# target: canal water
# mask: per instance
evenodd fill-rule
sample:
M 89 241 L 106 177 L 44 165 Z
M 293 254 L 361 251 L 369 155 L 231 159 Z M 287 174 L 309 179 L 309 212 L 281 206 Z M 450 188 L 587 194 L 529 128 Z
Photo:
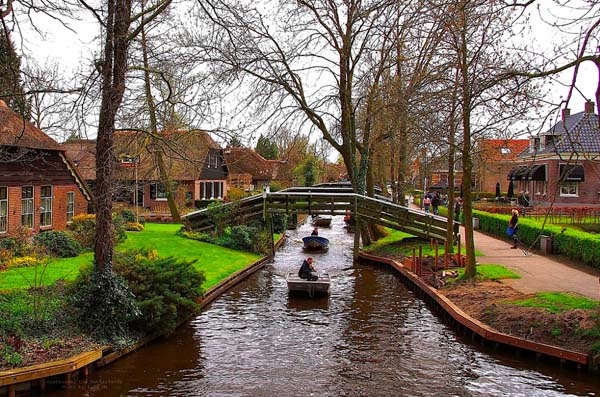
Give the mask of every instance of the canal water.
M 71 396 L 286 396 L 533 396 L 600 395 L 600 382 L 596 376 L 517 358 L 516 353 L 488 350 L 463 338 L 434 315 L 428 306 L 409 291 L 391 270 L 352 263 L 353 236 L 344 230 L 342 217 L 334 217 L 331 228 L 321 228 L 319 235 L 330 239 L 330 249 L 325 253 L 312 255 L 318 270 L 329 272 L 332 281 L 330 295 L 319 300 L 288 296 L 285 276 L 289 271 L 296 272 L 307 253 L 303 252 L 301 237 L 311 234 L 312 226 L 305 224 L 295 231 L 287 231 L 288 238 L 271 263 L 220 297 L 195 318 L 175 333 L 92 373 L 87 383 L 74 385 L 68 389 L 48 394 L 54 397 Z

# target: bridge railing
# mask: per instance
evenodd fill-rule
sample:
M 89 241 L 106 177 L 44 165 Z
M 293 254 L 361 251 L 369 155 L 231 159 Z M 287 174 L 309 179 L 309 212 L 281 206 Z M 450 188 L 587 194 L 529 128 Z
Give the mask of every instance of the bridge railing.
M 228 223 L 233 225 L 246 224 L 252 220 L 264 218 L 275 213 L 304 213 L 312 215 L 343 215 L 350 211 L 363 219 L 424 238 L 433 238 L 441 241 L 445 240 L 447 220 L 445 217 L 437 216 L 396 204 L 386 200 L 359 195 L 343 188 L 304 188 L 300 189 L 290 189 L 282 191 L 252 196 L 233 203 L 225 203 L 221 209 L 228 212 Z M 214 228 L 214 224 L 207 208 L 186 215 L 184 219 L 188 221 L 194 230 L 202 231 Z

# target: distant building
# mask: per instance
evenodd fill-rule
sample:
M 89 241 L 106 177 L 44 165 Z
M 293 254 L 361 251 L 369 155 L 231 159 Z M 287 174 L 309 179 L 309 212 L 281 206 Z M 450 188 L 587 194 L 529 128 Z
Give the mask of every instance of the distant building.
M 75 215 L 84 214 L 88 212 L 88 204 L 92 199 L 92 195 L 76 167 L 68 160 L 64 150 L 58 143 L 8 108 L 4 101 L 0 100 L 0 236 L 11 235 L 23 228 L 34 233 L 49 230 L 64 230 Z
M 496 184 L 500 183 L 500 192 L 505 194 L 508 190 L 508 182 L 506 176 L 521 160 L 519 156 L 529 145 L 529 139 L 484 139 L 479 143 L 478 152 L 476 159 L 476 178 L 479 186 L 479 190 L 483 192 L 495 193 Z
M 132 131 L 115 131 L 115 184 L 113 192 L 114 201 L 147 208 L 151 210 L 156 209 L 166 210 L 167 206 L 166 188 L 161 181 L 158 164 L 158 153 L 160 152 L 175 196 L 175 200 L 180 207 L 193 207 L 198 201 L 221 200 L 225 198 L 228 189 L 227 176 L 228 172 L 221 149 L 205 131 L 196 130 L 161 133 L 157 140 L 152 141 L 147 133 Z M 92 140 L 72 140 L 62 144 L 67 154 L 91 186 L 95 186 L 96 175 L 95 164 L 95 152 L 96 142 Z
M 519 156 L 520 162 L 507 173 L 507 178 L 515 183 L 515 192 L 524 192 L 528 197 L 530 204 L 545 205 L 552 203 L 556 205 L 600 205 L 600 134 L 599 117 L 595 112 L 595 103 L 588 101 L 583 112 L 571 115 L 569 109 L 563 109 L 562 119 L 547 131 L 530 139 L 528 147 Z

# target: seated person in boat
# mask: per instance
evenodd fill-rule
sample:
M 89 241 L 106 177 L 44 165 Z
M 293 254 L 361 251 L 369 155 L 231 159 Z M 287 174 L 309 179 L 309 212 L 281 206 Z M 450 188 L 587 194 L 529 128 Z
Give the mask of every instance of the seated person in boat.
M 309 281 L 314 281 L 318 280 L 318 275 L 316 271 L 316 269 L 313 264 L 313 259 L 312 257 L 308 257 L 308 258 L 304 260 L 299 270 L 298 275 L 301 279 L 305 279 Z
M 318 229 L 319 228 L 315 227 L 312 232 L 311 235 L 312 236 L 318 236 Z

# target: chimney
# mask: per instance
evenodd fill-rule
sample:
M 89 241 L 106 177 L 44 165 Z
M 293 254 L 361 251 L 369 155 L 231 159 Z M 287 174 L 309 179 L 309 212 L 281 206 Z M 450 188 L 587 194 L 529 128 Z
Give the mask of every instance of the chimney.
M 566 121 L 566 120 L 570 115 L 570 110 L 569 108 L 566 108 L 562 109 L 562 121 Z
M 589 100 L 585 102 L 585 113 L 595 114 L 595 103 Z

